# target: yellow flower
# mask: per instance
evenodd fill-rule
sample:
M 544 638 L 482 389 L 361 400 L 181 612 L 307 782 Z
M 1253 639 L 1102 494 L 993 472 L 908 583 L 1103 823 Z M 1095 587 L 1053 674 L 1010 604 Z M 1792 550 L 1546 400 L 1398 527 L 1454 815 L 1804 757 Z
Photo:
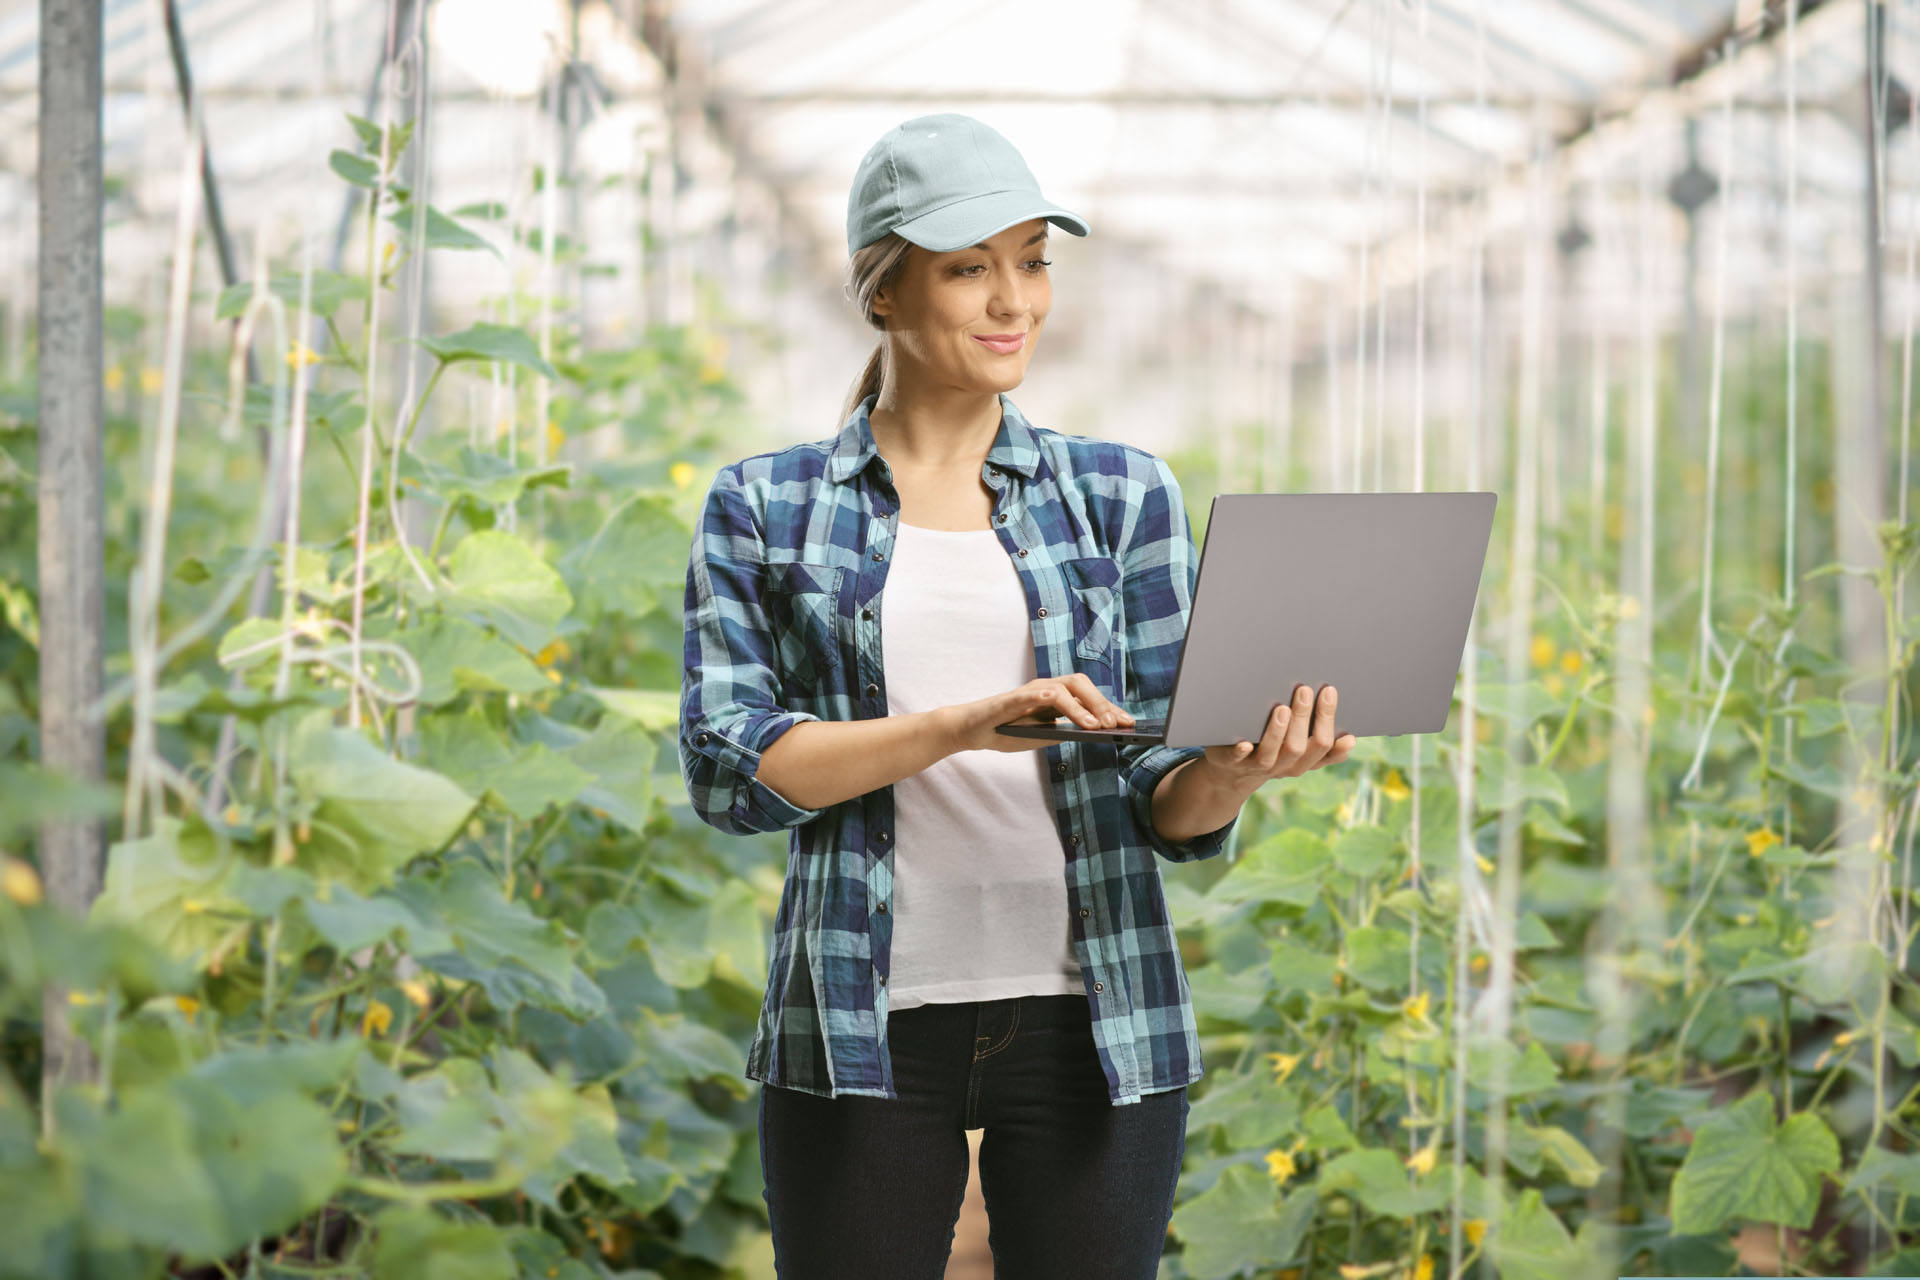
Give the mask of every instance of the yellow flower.
M 703 385 L 711 385 L 722 381 L 726 375 L 723 367 L 710 363 L 703 363 L 698 372 L 698 380 Z
M 1607 503 L 1604 512 L 1604 526 L 1606 534 L 1609 538 L 1616 539 L 1620 538 L 1624 529 L 1624 511 L 1619 503 Z
M 1430 995 L 1423 991 L 1405 1000 L 1402 1007 L 1405 1014 L 1416 1021 L 1426 1021 L 1430 1003 Z
M 1582 654 L 1577 650 L 1569 648 L 1560 655 L 1559 664 L 1561 671 L 1570 676 L 1578 674 L 1583 664 Z
M 24 861 L 0 856 L 0 893 L 19 905 L 38 905 L 43 899 L 43 887 L 37 872 L 33 866 Z
M 1552 639 L 1542 634 L 1536 634 L 1531 640 L 1530 653 L 1532 664 L 1537 667 L 1545 667 L 1553 662 L 1558 652 L 1557 646 Z
M 563 677 L 560 672 L 549 667 L 545 672 L 546 677 L 553 683 L 558 684 L 563 682 Z
M 400 988 L 417 1007 L 424 1009 L 431 1003 L 431 989 L 424 981 L 417 979 L 410 979 L 400 983 Z
M 1771 847 L 1781 843 L 1780 837 L 1769 828 L 1762 829 L 1748 833 L 1745 838 L 1751 856 L 1760 857 Z
M 391 261 L 397 249 L 397 241 L 392 240 L 388 240 L 383 247 L 382 254 L 382 264 L 383 268 Z
M 496 422 L 495 438 L 502 438 L 509 434 L 511 427 L 511 420 L 503 418 Z
M 1286 1152 L 1276 1149 L 1266 1153 L 1265 1159 L 1269 1173 L 1277 1185 L 1283 1185 L 1296 1171 L 1295 1163 L 1291 1155 Z
M 1338 1269 L 1343 1280 L 1363 1280 L 1375 1274 L 1375 1268 L 1358 1264 L 1341 1264 Z
M 301 364 L 312 365 L 321 362 L 322 357 L 311 348 L 302 343 L 296 342 L 289 349 L 285 358 L 289 369 L 297 369 Z
M 673 484 L 677 487 L 684 489 L 691 483 L 695 474 L 695 469 L 691 463 L 684 461 L 679 461 L 672 464 L 669 469 L 669 474 Z
M 392 1019 L 392 1009 L 379 1000 L 371 1000 L 363 1018 L 361 1029 L 361 1036 L 385 1035 L 390 1028 Z
M 340 1132 L 345 1133 L 352 1133 L 357 1131 L 357 1122 L 351 1119 L 344 1119 L 337 1122 L 337 1127 Z
M 157 394 L 164 385 L 164 375 L 161 369 L 154 367 L 142 367 L 139 376 L 139 386 L 143 394 Z
M 1622 596 L 1619 602 L 1618 610 L 1620 618 L 1629 620 L 1639 617 L 1640 605 L 1635 596 Z
M 1476 852 L 1474 856 L 1476 864 L 1483 875 L 1492 875 L 1495 870 L 1495 865 L 1483 855 Z
M 106 390 L 110 392 L 119 391 L 124 384 L 125 378 L 124 370 L 118 364 L 107 368 L 104 373 L 103 381 Z
M 559 452 L 566 440 L 566 433 L 554 421 L 549 420 L 546 425 L 546 433 L 548 454 L 551 456 Z
M 1556 672 L 1548 672 L 1543 679 L 1543 685 L 1552 696 L 1558 697 L 1564 692 L 1565 686 L 1564 678 Z
M 184 914 L 195 915 L 203 913 L 206 909 L 205 901 L 190 897 L 182 900 L 180 909 Z
M 571 650 L 564 638 L 556 637 L 538 652 L 535 659 L 537 664 L 543 667 L 549 667 L 558 661 L 562 661 L 571 656 Z
M 1422 1255 L 1414 1267 L 1412 1275 L 1414 1280 L 1431 1280 L 1434 1272 L 1434 1263 L 1431 1255 Z
M 1392 801 L 1406 800 L 1410 794 L 1410 787 L 1396 768 L 1391 769 L 1379 785 L 1382 794 Z
M 1271 1063 L 1274 1071 L 1274 1083 L 1278 1084 L 1283 1082 L 1297 1066 L 1301 1059 L 1301 1055 L 1276 1052 L 1268 1052 L 1267 1056 Z
M 1335 812 L 1336 822 L 1342 826 L 1350 825 L 1353 817 L 1353 810 L 1349 801 L 1342 801 Z
M 100 1003 L 102 997 L 98 994 L 74 990 L 70 990 L 68 996 L 69 1004 L 75 1006 L 85 1006 Z
M 1476 720 L 1475 735 L 1476 741 L 1483 744 L 1490 743 L 1494 735 L 1493 726 L 1491 720 L 1485 717 L 1481 717 Z
M 1845 1046 L 1857 1039 L 1865 1032 L 1861 1028 L 1842 1032 L 1836 1035 L 1834 1042 L 1835 1046 Z
M 1490 962 L 1487 954 L 1481 953 L 1473 956 L 1470 961 L 1470 968 L 1474 973 L 1484 972 Z
M 1437 1160 L 1437 1146 L 1430 1145 L 1415 1152 L 1404 1162 L 1407 1168 L 1421 1177 L 1433 1171 Z
M 190 996 L 176 996 L 175 1001 L 176 1006 L 182 1014 L 189 1018 L 193 1017 L 201 1006 L 199 1001 L 195 998 Z
M 1485 1219 L 1471 1218 L 1463 1221 L 1463 1232 L 1472 1245 L 1478 1246 L 1483 1239 L 1488 1225 Z

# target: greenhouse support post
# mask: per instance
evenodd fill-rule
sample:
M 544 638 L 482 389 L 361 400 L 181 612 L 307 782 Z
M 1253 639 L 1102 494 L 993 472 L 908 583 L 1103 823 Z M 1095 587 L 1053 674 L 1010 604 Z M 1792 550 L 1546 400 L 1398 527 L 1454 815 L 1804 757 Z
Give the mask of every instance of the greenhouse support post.
M 105 770 L 105 727 L 86 711 L 99 702 L 103 684 L 104 589 L 103 584 L 102 50 L 102 0 L 41 0 L 40 26 L 38 189 L 39 200 L 38 299 L 38 540 L 41 763 L 79 779 L 101 781 Z M 76 916 L 84 916 L 102 888 L 105 820 L 78 816 L 51 819 L 40 827 L 40 867 L 50 901 Z M 56 982 L 43 996 L 44 1042 L 43 1097 L 49 1101 L 55 1084 L 94 1080 L 99 1069 L 90 1046 L 67 1025 L 67 991 Z

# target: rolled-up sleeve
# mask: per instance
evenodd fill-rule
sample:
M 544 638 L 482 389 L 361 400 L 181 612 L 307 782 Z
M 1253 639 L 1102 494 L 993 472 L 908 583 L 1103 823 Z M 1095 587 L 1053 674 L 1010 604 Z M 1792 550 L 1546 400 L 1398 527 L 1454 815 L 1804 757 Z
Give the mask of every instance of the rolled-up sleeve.
M 796 806 L 756 777 L 763 751 L 794 725 L 820 717 L 781 708 L 774 647 L 762 601 L 765 580 L 763 535 L 740 488 L 737 466 L 722 468 L 709 488 L 692 538 L 684 601 L 684 653 L 679 718 L 679 755 L 683 780 L 696 813 L 706 823 L 728 834 L 751 834 L 798 826 L 825 811 Z
M 1199 558 L 1178 482 L 1164 460 L 1151 457 L 1151 476 L 1145 486 L 1121 555 L 1125 648 L 1124 701 L 1138 720 L 1165 720 L 1188 623 Z M 1160 780 L 1183 762 L 1204 756 L 1203 746 L 1172 747 L 1156 744 L 1120 747 L 1120 773 L 1129 812 L 1142 840 L 1168 861 L 1199 861 L 1222 852 L 1239 816 L 1217 829 L 1179 842 L 1165 840 L 1153 826 L 1152 799 Z

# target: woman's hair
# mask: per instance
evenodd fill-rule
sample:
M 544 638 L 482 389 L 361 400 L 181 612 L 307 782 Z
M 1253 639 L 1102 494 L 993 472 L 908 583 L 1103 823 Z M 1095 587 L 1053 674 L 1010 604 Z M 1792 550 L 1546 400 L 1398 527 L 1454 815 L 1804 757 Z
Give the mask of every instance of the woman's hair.
M 907 260 L 911 243 L 894 232 L 888 232 L 876 241 L 855 251 L 849 261 L 847 272 L 847 294 L 855 301 L 867 323 L 884 332 L 886 319 L 873 311 L 873 302 L 878 291 L 894 284 Z M 843 424 L 857 405 L 881 389 L 886 345 L 883 339 L 874 349 L 841 411 L 839 423 Z

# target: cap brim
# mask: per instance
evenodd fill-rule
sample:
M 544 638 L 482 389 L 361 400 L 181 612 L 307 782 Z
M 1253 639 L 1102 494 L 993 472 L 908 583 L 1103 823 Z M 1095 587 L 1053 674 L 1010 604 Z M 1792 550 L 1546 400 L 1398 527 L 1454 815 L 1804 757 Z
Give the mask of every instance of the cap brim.
M 982 242 L 1009 227 L 1042 216 L 1075 236 L 1086 236 L 1090 229 L 1083 219 L 1071 212 L 1048 204 L 1033 192 L 991 192 L 963 199 L 892 228 L 907 241 L 934 252 L 950 252 Z

